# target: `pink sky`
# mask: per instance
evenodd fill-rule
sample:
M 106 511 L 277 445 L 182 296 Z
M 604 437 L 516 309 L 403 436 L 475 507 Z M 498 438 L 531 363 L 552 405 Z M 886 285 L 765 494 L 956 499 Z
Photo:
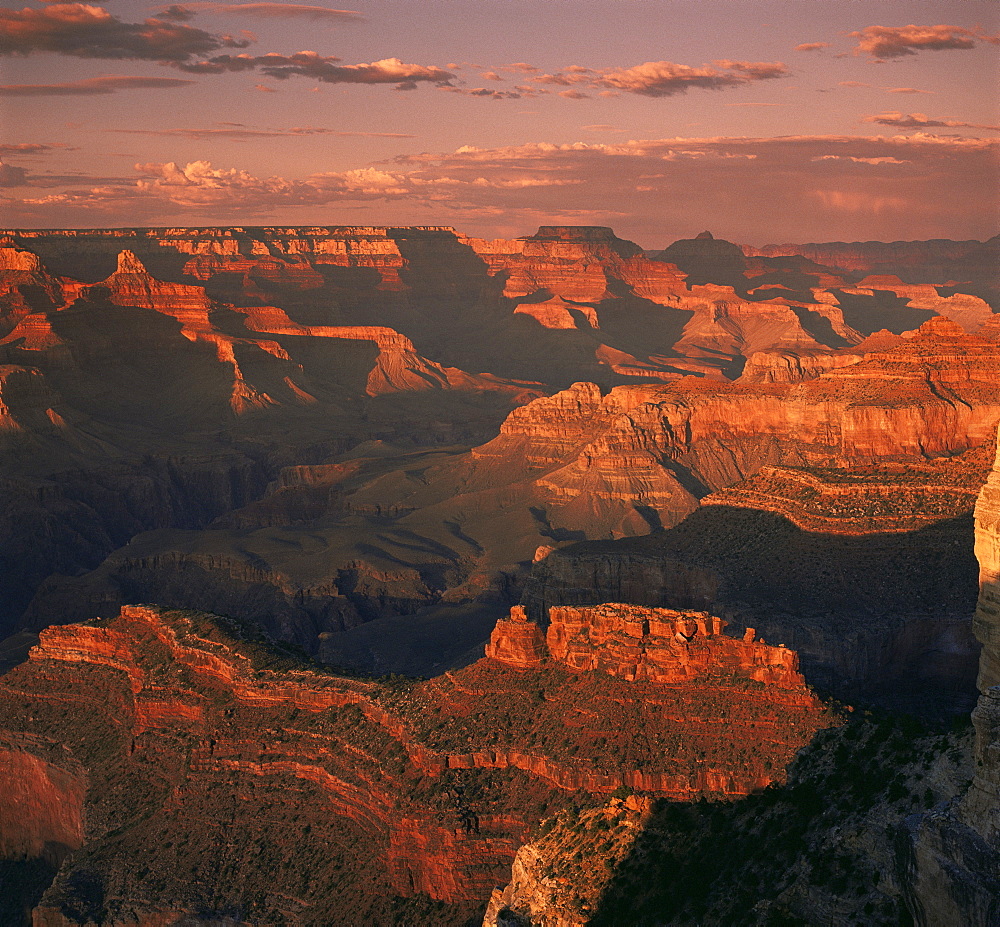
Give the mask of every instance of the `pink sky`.
M 0 7 L 0 193 L 7 227 L 73 227 L 147 225 L 451 225 L 468 234 L 497 238 L 529 234 L 540 224 L 605 224 L 648 248 L 706 230 L 738 242 L 989 238 L 998 232 L 1000 4 L 990 0 L 387 0 L 336 3 L 148 3 L 143 0 L 72 3 L 34 1 Z

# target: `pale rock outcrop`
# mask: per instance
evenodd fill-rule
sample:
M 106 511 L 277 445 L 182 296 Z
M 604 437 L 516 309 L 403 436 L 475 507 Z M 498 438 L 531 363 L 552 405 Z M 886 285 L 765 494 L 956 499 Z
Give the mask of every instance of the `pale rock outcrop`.
M 994 687 L 1000 685 L 1000 447 L 997 461 L 980 493 L 976 506 L 976 555 L 980 565 L 980 594 L 976 614 L 973 620 L 975 632 L 983 647 L 980 663 L 979 689 L 985 696 Z
M 975 775 L 967 791 L 946 806 L 909 820 L 908 847 L 902 862 L 908 905 L 918 927 L 990 927 L 1000 921 L 1000 470 L 1000 448 L 996 463 L 976 505 L 976 552 L 980 562 L 980 596 L 974 620 L 975 631 L 983 646 L 980 663 L 979 687 L 982 694 L 972 716 L 975 732 Z

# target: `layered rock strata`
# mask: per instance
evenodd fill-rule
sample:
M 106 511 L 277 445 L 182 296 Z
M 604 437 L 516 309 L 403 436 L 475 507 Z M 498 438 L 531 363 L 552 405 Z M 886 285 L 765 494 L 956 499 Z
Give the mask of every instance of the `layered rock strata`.
M 779 778 L 794 752 L 831 719 L 805 688 L 762 682 L 735 665 L 706 666 L 702 675 L 656 684 L 550 665 L 518 672 L 491 659 L 425 683 L 387 683 L 343 678 L 311 668 L 260 642 L 236 639 L 231 622 L 197 613 L 130 605 L 113 621 L 49 628 L 24 664 L 0 680 L 4 725 L 0 763 L 19 774 L 18 827 L 5 830 L 4 853 L 25 854 L 60 846 L 60 873 L 35 910 L 40 923 L 115 924 L 198 915 L 268 922 L 294 916 L 311 923 L 386 924 L 401 910 L 418 923 L 436 898 L 442 923 L 458 923 L 498 881 L 545 806 L 559 808 L 574 793 L 605 794 L 623 786 L 674 797 L 737 796 Z M 88 891 L 93 883 L 103 886 L 99 899 Z M 142 867 L 129 864 L 141 847 Z
M 989 470 L 992 447 L 992 443 L 953 457 L 890 463 L 868 467 L 804 468 L 765 466 L 747 480 L 704 497 L 701 506 L 726 506 L 772 512 L 785 518 L 803 530 L 844 536 L 911 532 L 944 520 L 966 516 L 972 509 Z
M 982 440 L 981 416 L 990 405 L 989 354 L 941 329 L 893 344 L 866 338 L 865 310 L 875 307 L 901 332 L 931 314 L 902 303 L 933 298 L 916 284 L 852 279 L 799 257 L 739 257 L 737 246 L 703 236 L 674 250 L 704 275 L 704 281 L 602 228 L 552 226 L 520 239 L 483 242 L 444 228 L 345 227 L 11 231 L 0 260 L 0 363 L 15 369 L 3 384 L 0 439 L 5 471 L 23 476 L 0 515 L 15 538 L 13 587 L 0 593 L 0 619 L 16 631 L 34 594 L 31 618 L 57 621 L 74 595 L 83 613 L 171 588 L 188 539 L 166 538 L 163 548 L 111 563 L 143 561 L 129 576 L 94 589 L 78 577 L 143 528 L 203 528 L 204 518 L 146 517 L 148 497 L 159 493 L 158 510 L 186 509 L 187 474 L 165 475 L 157 459 L 210 458 L 242 468 L 248 458 L 266 483 L 287 465 L 337 464 L 345 452 L 386 461 L 363 486 L 360 478 L 330 491 L 277 491 L 219 524 L 209 554 L 219 565 L 217 607 L 251 600 L 260 587 L 232 589 L 232 572 L 293 576 L 291 597 L 340 583 L 340 575 L 393 573 L 382 561 L 401 558 L 403 586 L 416 574 L 427 591 L 420 603 L 517 600 L 526 562 L 538 544 L 641 534 L 679 522 L 707 494 L 752 475 L 762 466 L 839 466 L 897 457 L 954 454 Z M 123 470 L 141 473 L 142 484 L 77 505 L 56 485 Z M 983 312 L 972 287 L 940 287 L 941 311 Z M 509 420 L 500 437 L 484 446 L 511 407 L 576 382 L 586 384 Z M 456 445 L 451 461 L 388 460 L 398 449 Z M 273 569 L 275 545 L 302 551 L 303 569 Z M 338 552 L 313 569 L 313 546 L 326 543 Z M 369 615 L 392 613 L 401 597 L 389 592 Z M 268 581 L 261 599 L 287 600 L 285 587 Z M 256 530 L 292 527 L 282 539 Z M 52 564 L 50 583 L 37 575 L 41 563 Z
M 487 649 L 487 656 L 518 669 L 539 668 L 548 657 L 575 671 L 599 671 L 630 680 L 645 680 L 667 684 L 687 681 L 702 676 L 730 671 L 777 688 L 802 691 L 804 686 L 796 654 L 783 646 L 775 647 L 755 640 L 755 629 L 747 628 L 741 641 L 722 634 L 726 621 L 706 613 L 611 603 L 589 607 L 552 607 L 548 613 L 548 628 L 543 637 L 541 627 L 529 621 L 522 606 L 513 607 L 509 618 L 498 621 Z
M 412 613 L 419 607 L 479 598 L 508 605 L 519 596 L 523 566 L 540 544 L 641 535 L 678 524 L 701 508 L 696 524 L 705 524 L 712 507 L 736 550 L 758 549 L 758 541 L 735 538 L 749 514 L 774 516 L 755 531 L 763 537 L 777 529 L 790 559 L 769 572 L 803 568 L 802 544 L 836 559 L 847 555 L 845 536 L 858 536 L 858 556 L 893 560 L 887 533 L 906 536 L 892 544 L 925 552 L 932 536 L 947 536 L 947 558 L 964 557 L 936 586 L 924 574 L 904 586 L 925 589 L 897 609 L 877 582 L 851 598 L 830 588 L 832 611 L 805 591 L 808 586 L 827 588 L 830 579 L 803 572 L 796 584 L 773 591 L 786 604 L 776 610 L 723 589 L 716 565 L 670 554 L 669 578 L 658 565 L 649 585 L 630 579 L 624 566 L 609 586 L 601 569 L 582 585 L 600 586 L 563 599 L 559 586 L 579 584 L 575 569 L 546 583 L 545 605 L 609 601 L 751 610 L 747 623 L 801 651 L 809 666 L 833 658 L 842 679 L 873 674 L 897 653 L 935 665 L 934 676 L 953 671 L 964 683 L 966 659 L 974 659 L 965 617 L 957 607 L 971 560 L 961 535 L 982 467 L 961 455 L 988 439 L 1000 410 L 1000 346 L 939 319 L 907 338 L 880 338 L 862 361 L 801 383 L 711 383 L 690 378 L 670 384 L 617 387 L 606 394 L 594 383 L 582 383 L 513 410 L 494 439 L 465 453 L 343 461 L 343 472 L 324 486 L 276 489 L 266 500 L 226 519 L 206 540 L 187 535 L 150 536 L 111 559 L 93 576 L 60 580 L 43 589 L 31 611 L 39 619 L 62 612 L 73 599 L 114 605 L 143 597 L 187 608 L 199 603 L 183 592 L 199 589 L 208 607 L 254 617 L 267 610 L 295 628 L 294 639 L 315 652 L 315 634 L 353 625 L 334 597 L 343 594 L 363 618 Z M 883 622 L 915 608 L 903 643 Z M 834 629 L 861 612 L 867 641 Z M 808 534 L 802 539 L 771 524 L 780 516 Z M 830 612 L 827 630 L 812 626 L 816 611 Z M 215 581 L 199 573 L 214 562 L 220 565 Z M 805 608 L 809 617 L 797 631 L 791 618 Z M 234 568 L 250 581 L 232 583 Z M 853 640 L 865 653 L 843 650 Z M 888 568 L 902 577 L 902 561 Z

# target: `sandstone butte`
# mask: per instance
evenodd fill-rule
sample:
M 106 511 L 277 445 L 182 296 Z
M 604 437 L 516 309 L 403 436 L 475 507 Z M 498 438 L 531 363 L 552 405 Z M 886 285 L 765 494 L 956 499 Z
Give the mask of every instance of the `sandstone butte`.
M 434 900 L 440 923 L 458 923 L 506 879 L 510 863 L 541 817 L 573 801 L 590 801 L 625 786 L 649 797 L 730 799 L 782 779 L 785 766 L 818 729 L 836 722 L 805 686 L 793 652 L 721 634 L 722 622 L 705 614 L 607 605 L 595 609 L 554 609 L 547 643 L 517 608 L 497 626 L 485 660 L 426 682 L 372 681 L 339 677 L 235 634 L 232 622 L 198 613 L 129 605 L 113 620 L 48 628 L 26 662 L 0 680 L 0 770 L 16 787 L 16 801 L 0 807 L 2 857 L 44 856 L 62 869 L 34 912 L 38 925 L 81 925 L 98 912 L 103 924 L 159 924 L 184 914 L 240 916 L 251 922 L 390 924 L 389 910 L 410 910 L 417 923 Z

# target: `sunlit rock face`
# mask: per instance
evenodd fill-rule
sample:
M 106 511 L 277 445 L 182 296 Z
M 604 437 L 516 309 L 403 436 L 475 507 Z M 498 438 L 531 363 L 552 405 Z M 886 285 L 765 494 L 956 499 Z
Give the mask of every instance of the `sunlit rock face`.
M 377 681 L 340 677 L 259 640 L 240 638 L 235 622 L 199 613 L 129 605 L 114 619 L 45 629 L 29 661 L 0 679 L 0 768 L 16 778 L 16 808 L 6 807 L 1 854 L 49 855 L 64 866 L 35 908 L 36 923 L 166 923 L 184 917 L 271 922 L 294 911 L 319 923 L 390 925 L 401 912 L 413 922 L 459 923 L 507 877 L 511 860 L 542 815 L 586 796 L 602 797 L 624 787 L 654 796 L 732 798 L 781 780 L 787 764 L 817 729 L 836 722 L 796 675 L 792 653 L 718 635 L 719 621 L 706 616 L 670 617 L 675 638 L 636 640 L 668 673 L 629 673 L 622 661 L 636 657 L 622 643 L 635 623 L 668 621 L 663 614 L 623 606 L 615 628 L 606 619 L 585 650 L 611 654 L 593 671 L 538 650 L 538 661 L 518 660 L 503 622 L 488 659 L 428 681 Z M 529 625 L 517 612 L 513 624 Z
M 1000 920 L 1000 675 L 1000 511 L 1000 449 L 997 460 L 976 504 L 976 552 L 980 565 L 980 594 L 974 620 L 975 633 L 982 643 L 979 684 L 982 693 L 972 716 L 975 732 L 975 775 L 967 791 L 944 807 L 910 821 L 908 851 L 902 863 L 909 887 L 908 904 L 916 922 L 923 927 L 995 924 Z
M 705 612 L 681 611 L 611 603 L 589 607 L 551 607 L 544 646 L 551 658 L 577 671 L 596 670 L 631 680 L 648 680 L 660 683 L 676 683 L 730 670 L 779 688 L 803 690 L 804 681 L 798 671 L 797 656 L 787 648 L 770 646 L 756 640 L 751 628 L 738 640 L 723 634 L 724 621 Z M 487 655 L 517 668 L 531 664 L 530 654 L 538 651 L 533 641 L 542 639 L 540 628 L 533 640 L 526 631 L 523 607 L 514 607 L 510 619 L 498 622 Z
M 1000 455 L 998 460 L 980 494 L 976 506 L 976 553 L 980 566 L 980 595 L 974 622 L 975 631 L 983 646 L 980 668 L 979 687 L 984 694 L 988 694 L 990 689 L 1000 684 Z

